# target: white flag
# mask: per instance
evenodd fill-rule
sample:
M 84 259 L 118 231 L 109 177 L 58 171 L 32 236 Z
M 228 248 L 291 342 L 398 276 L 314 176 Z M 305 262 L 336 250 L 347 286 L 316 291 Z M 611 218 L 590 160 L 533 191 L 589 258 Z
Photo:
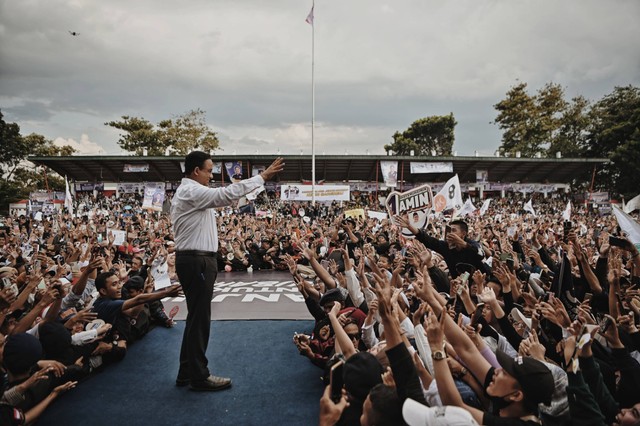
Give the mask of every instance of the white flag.
M 313 26 L 314 22 L 314 7 L 313 5 L 308 15 L 305 20 L 307 23 Z
M 66 175 L 65 176 L 65 206 L 67 209 L 70 215 L 73 216 L 73 200 L 71 195 L 68 181 Z
M 458 176 L 457 174 L 451 178 L 434 198 L 435 211 L 439 212 L 450 209 L 460 210 L 463 205 L 461 189 Z
M 474 212 L 475 212 L 476 208 L 473 204 L 470 198 L 464 203 L 464 204 L 461 210 L 456 214 L 460 217 L 463 217 Z
M 485 214 L 489 207 L 490 203 L 492 199 L 489 198 L 484 201 L 483 204 L 480 209 L 480 216 L 482 216 Z
M 626 213 L 630 213 L 636 210 L 640 210 L 640 195 L 637 195 L 637 196 L 628 201 L 624 207 L 623 206 L 623 211 Z
M 626 234 L 627 238 L 637 247 L 640 247 L 640 224 L 631 217 L 617 206 L 612 204 L 614 214 L 622 231 Z
M 564 211 L 562 216 L 565 221 L 570 221 L 571 219 L 572 208 L 571 203 L 572 202 L 568 201 L 567 205 Z
M 531 213 L 535 216 L 536 216 L 536 213 L 532 205 L 532 199 L 530 199 L 524 206 L 524 210 Z

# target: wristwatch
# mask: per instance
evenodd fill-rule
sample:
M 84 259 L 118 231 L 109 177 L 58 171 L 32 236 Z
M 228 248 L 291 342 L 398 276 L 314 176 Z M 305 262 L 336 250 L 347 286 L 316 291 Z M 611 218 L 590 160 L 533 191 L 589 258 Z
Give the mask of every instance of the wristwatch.
M 435 360 L 444 360 L 446 359 L 446 355 L 444 351 L 442 350 L 437 350 L 432 352 L 432 359 Z

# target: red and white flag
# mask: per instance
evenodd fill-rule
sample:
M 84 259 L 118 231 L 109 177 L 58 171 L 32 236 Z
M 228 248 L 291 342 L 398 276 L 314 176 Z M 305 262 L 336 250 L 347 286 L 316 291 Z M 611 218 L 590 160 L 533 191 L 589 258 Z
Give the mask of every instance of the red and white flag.
M 308 15 L 305 20 L 308 24 L 313 25 L 314 21 L 314 8 L 313 5 Z

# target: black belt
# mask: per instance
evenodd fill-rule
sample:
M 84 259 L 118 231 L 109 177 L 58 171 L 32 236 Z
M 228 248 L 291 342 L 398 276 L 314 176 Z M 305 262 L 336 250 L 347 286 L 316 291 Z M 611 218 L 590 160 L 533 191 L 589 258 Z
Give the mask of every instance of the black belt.
M 183 250 L 181 251 L 176 251 L 176 256 L 199 256 L 214 257 L 216 256 L 216 252 L 211 251 L 195 250 Z

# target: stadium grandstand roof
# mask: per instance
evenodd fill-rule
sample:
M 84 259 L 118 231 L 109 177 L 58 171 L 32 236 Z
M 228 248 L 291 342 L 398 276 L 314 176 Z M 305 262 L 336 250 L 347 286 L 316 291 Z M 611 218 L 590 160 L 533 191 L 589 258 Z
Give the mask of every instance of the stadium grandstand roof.
M 488 170 L 488 181 L 507 183 L 568 183 L 581 176 L 589 176 L 595 167 L 599 168 L 609 160 L 602 158 L 529 158 L 499 157 L 431 157 L 368 155 L 360 156 L 338 155 L 316 155 L 316 181 L 332 182 L 362 181 L 367 182 L 383 182 L 379 161 L 398 161 L 398 180 L 413 183 L 445 181 L 457 173 L 461 182 L 476 182 L 476 170 Z M 59 174 L 77 182 L 126 182 L 179 181 L 182 177 L 181 162 L 185 161 L 183 156 L 77 156 L 55 157 L 28 157 L 31 162 L 49 167 Z M 281 155 L 285 160 L 285 169 L 278 177 L 279 182 L 293 182 L 310 181 L 312 177 L 312 155 Z M 214 155 L 213 162 L 242 161 L 244 175 L 249 177 L 252 166 L 268 166 L 278 155 Z M 412 174 L 410 167 L 411 162 L 452 163 L 453 173 Z M 142 166 L 148 165 L 148 172 L 125 172 L 125 165 Z M 227 175 L 214 174 L 214 181 L 228 181 Z

